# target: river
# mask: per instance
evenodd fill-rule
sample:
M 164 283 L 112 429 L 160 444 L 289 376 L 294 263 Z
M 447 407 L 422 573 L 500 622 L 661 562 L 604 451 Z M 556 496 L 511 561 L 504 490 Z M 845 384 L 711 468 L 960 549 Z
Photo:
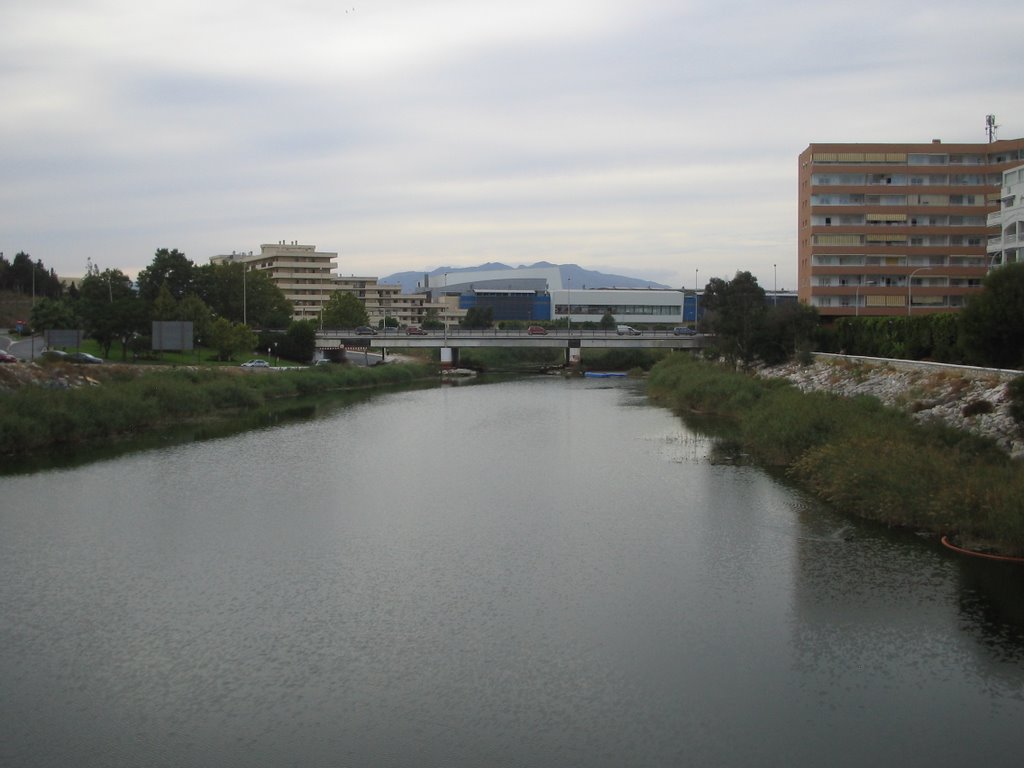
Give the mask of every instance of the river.
M 647 403 L 638 384 L 623 380 L 536 378 L 493 384 L 395 391 L 328 410 L 321 416 L 205 441 L 170 445 L 72 467 L 0 477 L 0 764 L 7 766 L 712 766 L 1019 765 L 1024 719 L 1024 567 L 963 560 L 920 537 L 854 521 L 810 501 L 755 468 L 712 463 L 709 440 L 688 430 L 672 413 Z

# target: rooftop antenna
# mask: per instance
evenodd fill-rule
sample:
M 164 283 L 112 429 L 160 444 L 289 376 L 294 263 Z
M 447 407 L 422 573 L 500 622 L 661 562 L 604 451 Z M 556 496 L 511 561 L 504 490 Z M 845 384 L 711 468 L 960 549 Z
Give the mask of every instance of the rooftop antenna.
M 991 143 L 996 139 L 996 133 L 999 126 L 996 123 L 996 117 L 992 114 L 986 115 L 986 131 L 988 138 L 988 142 Z

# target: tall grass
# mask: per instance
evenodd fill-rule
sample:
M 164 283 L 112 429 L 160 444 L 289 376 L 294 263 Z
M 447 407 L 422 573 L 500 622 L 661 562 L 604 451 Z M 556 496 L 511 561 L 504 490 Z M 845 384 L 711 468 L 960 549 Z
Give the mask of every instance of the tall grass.
M 266 407 L 275 400 L 336 390 L 408 383 L 432 375 L 434 368 L 421 365 L 394 365 L 365 368 L 342 365 L 292 371 L 260 371 L 246 372 L 204 369 L 148 369 L 141 375 L 124 376 L 112 371 L 99 384 L 67 389 L 53 389 L 32 385 L 0 393 L 0 455 L 26 455 L 57 445 L 89 443 L 123 435 L 137 435 L 184 421 L 217 418 Z
M 1020 466 L 988 440 L 941 425 L 919 425 L 901 411 L 884 407 L 873 397 L 844 398 L 821 392 L 801 393 L 786 382 L 765 380 L 677 355 L 657 365 L 649 378 L 649 392 L 654 398 L 674 406 L 693 427 L 701 429 L 704 424 L 689 417 L 693 412 L 712 413 L 733 427 L 729 434 L 744 452 L 766 467 L 781 468 L 792 481 L 844 511 L 892 525 L 959 535 L 966 540 L 986 542 L 1007 553 L 1024 554 L 1024 476 Z

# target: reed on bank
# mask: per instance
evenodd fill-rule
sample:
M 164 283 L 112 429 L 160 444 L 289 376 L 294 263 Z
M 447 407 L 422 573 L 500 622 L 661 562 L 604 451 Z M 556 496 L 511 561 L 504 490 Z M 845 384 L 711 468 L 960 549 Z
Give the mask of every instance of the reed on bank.
M 803 393 L 785 381 L 760 378 L 682 355 L 673 355 L 652 368 L 648 384 L 651 397 L 672 407 L 693 427 L 707 430 L 709 417 L 713 417 L 714 431 L 764 467 L 782 470 L 791 481 L 841 510 L 891 525 L 959 536 L 965 543 L 997 549 L 1005 554 L 1024 554 L 1024 474 L 1021 467 L 989 440 L 939 424 L 917 424 L 907 413 L 886 407 L 873 397 L 846 398 L 822 392 Z
M 185 421 L 224 417 L 269 406 L 275 400 L 331 391 L 408 383 L 431 376 L 437 369 L 430 365 L 404 364 L 368 367 L 336 365 L 286 371 L 191 368 L 130 370 L 130 366 L 101 373 L 91 368 L 95 384 L 65 389 L 31 385 L 0 393 L 0 455 L 26 455 L 54 446 L 77 444 L 141 434 Z

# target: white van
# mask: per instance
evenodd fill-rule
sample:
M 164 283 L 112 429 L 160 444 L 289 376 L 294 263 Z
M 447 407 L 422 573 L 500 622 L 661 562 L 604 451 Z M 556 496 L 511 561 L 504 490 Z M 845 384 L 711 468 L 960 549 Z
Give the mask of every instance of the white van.
M 617 335 L 626 335 L 637 336 L 643 333 L 639 330 L 634 328 L 628 325 L 617 325 Z

